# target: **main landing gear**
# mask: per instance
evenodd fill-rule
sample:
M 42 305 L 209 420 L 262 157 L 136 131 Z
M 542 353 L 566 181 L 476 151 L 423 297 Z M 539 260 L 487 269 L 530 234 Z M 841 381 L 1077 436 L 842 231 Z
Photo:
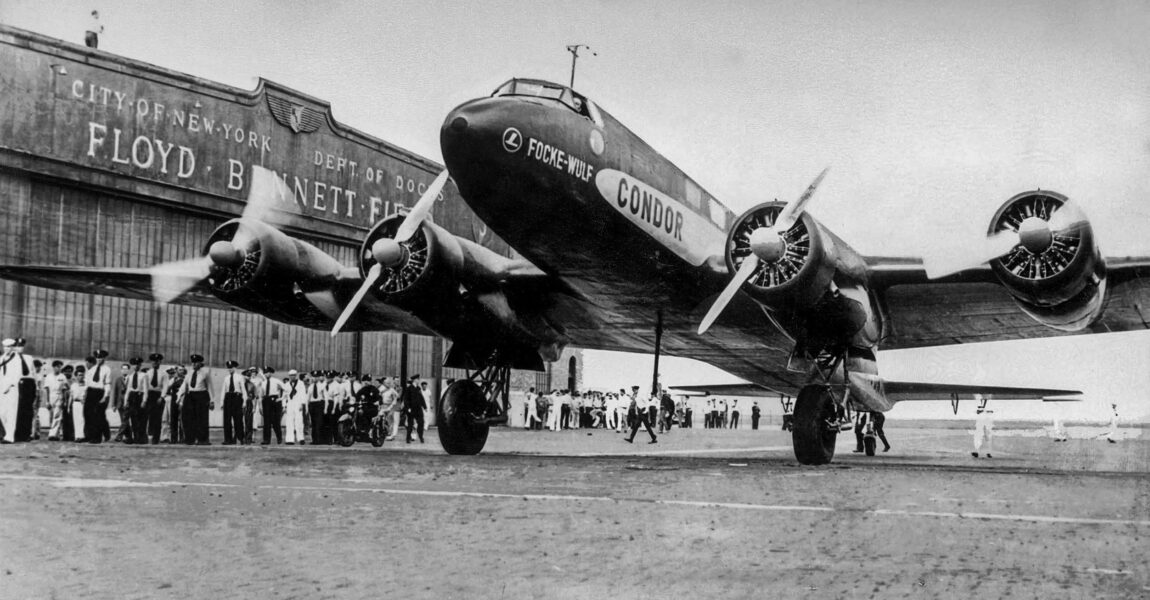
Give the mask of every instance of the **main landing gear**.
M 845 385 L 831 383 L 842 366 L 842 382 L 846 381 L 846 369 L 842 355 L 823 353 L 813 360 L 813 380 L 818 382 L 807 384 L 801 389 L 795 402 L 792 425 L 792 441 L 796 458 L 802 465 L 824 465 L 832 461 L 839 432 L 850 428 L 849 412 L 847 406 Z M 842 397 L 836 397 L 836 389 L 842 389 Z
M 440 441 L 445 451 L 453 455 L 476 455 L 484 448 L 487 439 L 490 425 L 506 423 L 508 418 L 504 408 L 509 388 L 510 367 L 494 362 L 490 367 L 468 373 L 468 377 L 451 383 L 443 394 L 437 410 L 437 428 Z

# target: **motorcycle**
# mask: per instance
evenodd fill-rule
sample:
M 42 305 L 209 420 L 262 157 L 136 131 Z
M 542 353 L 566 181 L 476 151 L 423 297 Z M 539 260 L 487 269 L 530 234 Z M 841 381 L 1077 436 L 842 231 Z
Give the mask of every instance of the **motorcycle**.
M 373 417 L 368 417 L 366 409 L 370 404 L 365 402 L 351 402 L 338 419 L 335 432 L 337 441 L 341 446 L 348 447 L 352 445 L 357 441 L 370 442 L 373 447 L 382 447 L 390 430 L 390 421 L 387 413 L 379 413 L 376 406 L 377 415 Z

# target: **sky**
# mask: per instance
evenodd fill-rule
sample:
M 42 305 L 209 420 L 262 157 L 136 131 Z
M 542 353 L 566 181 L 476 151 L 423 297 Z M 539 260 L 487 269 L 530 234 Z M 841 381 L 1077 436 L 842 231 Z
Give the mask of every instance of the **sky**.
M 93 7 L 102 13 L 101 49 L 249 90 L 261 76 L 329 101 L 339 121 L 439 162 L 438 129 L 452 106 L 489 92 L 512 75 L 568 82 L 572 63 L 566 44 L 589 44 L 577 63 L 574 86 L 619 119 L 736 212 L 775 198 L 786 201 L 798 195 L 824 166 L 832 170 L 809 207 L 810 213 L 865 255 L 921 255 L 954 251 L 983 236 L 995 208 L 1018 192 L 1039 187 L 1066 193 L 1088 212 L 1106 255 L 1147 255 L 1150 208 L 1150 4 L 1143 2 L 944 2 L 940 1 L 700 2 L 673 0 L 642 2 L 357 2 L 287 1 L 83 2 L 3 0 L 0 21 L 81 44 Z M 1137 413 L 1150 415 L 1148 337 L 1138 334 L 1049 342 L 888 353 L 879 358 L 885 375 L 922 372 L 923 363 L 981 365 L 955 377 L 984 376 L 992 383 L 1020 385 L 1032 377 L 1045 386 L 1076 372 L 1067 385 L 1090 389 L 1092 399 L 1066 414 L 1089 417 L 1115 393 Z M 588 384 L 618 388 L 650 359 L 589 352 L 586 364 Z M 698 382 L 728 375 L 673 360 L 664 371 Z M 1102 373 L 1075 368 L 1094 355 L 1104 357 Z M 950 412 L 932 403 L 930 408 L 908 407 L 906 411 Z

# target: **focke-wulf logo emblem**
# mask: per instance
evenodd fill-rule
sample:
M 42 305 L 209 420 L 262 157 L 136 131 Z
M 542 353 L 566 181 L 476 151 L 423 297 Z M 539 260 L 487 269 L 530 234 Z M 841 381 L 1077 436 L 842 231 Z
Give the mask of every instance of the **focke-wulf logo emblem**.
M 286 99 L 277 97 L 270 94 L 266 96 L 270 111 L 277 122 L 297 133 L 310 133 L 316 131 L 324 121 L 324 116 L 318 111 L 308 107 L 296 104 Z

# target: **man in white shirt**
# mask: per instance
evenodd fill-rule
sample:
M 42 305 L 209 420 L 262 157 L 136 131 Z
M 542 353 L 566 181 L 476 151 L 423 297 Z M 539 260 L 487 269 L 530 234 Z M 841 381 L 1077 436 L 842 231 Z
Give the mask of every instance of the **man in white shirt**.
M 236 371 L 239 363 L 234 360 L 228 360 L 225 364 L 229 374 L 224 378 L 219 392 L 223 398 L 224 445 L 235 445 L 239 435 L 239 443 L 243 442 L 244 425 L 243 420 L 243 406 L 248 397 L 245 377 Z
M 62 440 L 64 408 L 64 402 L 67 397 L 68 379 L 62 372 L 63 362 L 59 360 L 54 360 L 51 366 L 51 373 L 45 376 L 43 382 L 45 397 L 50 415 L 48 441 L 57 441 Z
M 975 399 L 980 402 L 977 412 L 974 435 L 974 450 L 971 455 L 977 459 L 981 452 L 985 453 L 986 458 L 992 458 L 992 451 L 993 429 L 994 422 L 993 411 L 986 407 L 990 397 L 984 398 L 982 395 L 976 394 Z
M 402 407 L 399 401 L 399 393 L 396 387 L 396 380 L 391 377 L 386 377 L 383 381 L 381 392 L 382 399 L 381 408 L 381 413 L 389 413 L 390 427 L 390 431 L 387 440 L 391 440 L 395 438 L 398 432 L 399 422 L 399 416 L 402 411 Z
M 144 379 L 145 398 L 142 421 L 146 439 L 152 444 L 160 443 L 164 427 L 168 420 L 167 409 L 167 399 L 164 393 L 170 379 L 162 368 L 163 354 L 153 353 L 148 356 L 151 366 L 143 371 Z
M 19 399 L 18 385 L 21 377 L 21 364 L 16 359 L 14 349 L 16 340 L 9 338 L 3 340 L 3 355 L 0 359 L 0 426 L 3 430 L 2 443 L 9 444 L 14 443 Z
M 285 410 L 283 421 L 285 438 L 288 445 L 298 444 L 303 445 L 305 441 L 304 436 L 304 418 L 309 400 L 308 393 L 308 386 L 299 380 L 299 374 L 297 370 L 293 369 L 288 372 L 286 381 L 281 383 L 281 403 Z M 267 421 L 265 420 L 264 439 L 270 442 L 267 432 Z M 263 418 L 267 419 L 266 413 Z
M 1112 414 L 1109 425 L 1109 428 L 1107 436 L 1107 441 L 1110 443 L 1116 443 L 1116 439 L 1119 435 L 1118 427 L 1119 417 L 1116 403 L 1112 403 Z

